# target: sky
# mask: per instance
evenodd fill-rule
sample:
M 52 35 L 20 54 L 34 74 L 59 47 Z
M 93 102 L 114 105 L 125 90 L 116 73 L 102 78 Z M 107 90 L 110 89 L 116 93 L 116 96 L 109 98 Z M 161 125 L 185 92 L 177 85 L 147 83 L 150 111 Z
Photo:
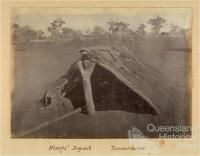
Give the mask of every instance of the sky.
M 48 34 L 47 28 L 54 19 L 60 17 L 66 22 L 65 26 L 76 30 L 80 30 L 84 32 L 89 29 L 92 30 L 95 25 L 101 26 L 108 31 L 108 27 L 107 22 L 112 18 L 117 20 L 126 22 L 130 24 L 129 28 L 136 30 L 140 23 L 147 24 L 148 20 L 157 16 L 161 16 L 167 20 L 167 25 L 160 31 L 168 31 L 170 28 L 170 24 L 174 24 L 186 29 L 191 28 L 192 10 L 189 8 L 15 8 L 12 13 L 12 19 L 13 23 L 16 23 L 22 26 L 28 25 L 35 29 L 44 31 L 47 36 Z M 150 25 L 147 25 L 146 30 L 148 32 L 152 31 Z

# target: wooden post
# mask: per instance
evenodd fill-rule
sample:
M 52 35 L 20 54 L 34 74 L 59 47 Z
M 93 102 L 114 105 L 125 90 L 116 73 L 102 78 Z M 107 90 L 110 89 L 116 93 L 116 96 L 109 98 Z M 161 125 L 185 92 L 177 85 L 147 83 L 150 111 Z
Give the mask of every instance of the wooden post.
M 131 38 L 129 45 L 129 49 L 132 50 L 132 46 L 133 40 Z
M 87 60 L 83 60 L 83 62 L 81 61 L 78 62 L 78 66 L 82 76 L 83 84 L 84 93 L 86 105 L 86 108 L 89 115 L 94 115 L 95 113 L 95 107 L 93 99 L 91 84 L 91 82 L 90 78 L 95 66 L 95 63 L 90 62 L 92 61 Z

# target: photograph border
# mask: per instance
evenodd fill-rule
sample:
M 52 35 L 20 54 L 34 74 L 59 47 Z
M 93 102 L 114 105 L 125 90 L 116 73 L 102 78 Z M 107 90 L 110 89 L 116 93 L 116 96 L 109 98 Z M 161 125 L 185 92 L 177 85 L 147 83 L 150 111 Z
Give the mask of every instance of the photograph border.
M 199 44 L 199 36 L 198 38 L 199 30 L 199 9 L 197 1 L 189 2 L 191 1 L 163 1 L 144 1 L 140 2 L 138 1 L 128 2 L 124 1 L 119 2 L 107 1 L 65 1 L 60 2 L 46 1 L 41 2 L 39 1 L 33 2 L 14 1 L 10 2 L 2 2 L 1 27 L 2 27 L 1 38 L 2 51 L 1 56 L 1 80 L 2 78 L 1 97 L 2 98 L 1 107 L 1 155 L 15 155 L 19 154 L 34 155 L 48 155 L 52 154 L 57 155 L 63 154 L 78 155 L 121 155 L 144 154 L 164 155 L 168 154 L 179 155 L 183 154 L 190 155 L 199 155 L 199 148 L 191 148 L 190 144 L 199 147 L 199 97 L 198 99 L 199 91 Z M 11 139 L 11 94 L 13 86 L 13 75 L 12 73 L 14 65 L 11 50 L 11 36 L 10 25 L 12 12 L 13 8 L 23 8 L 28 8 L 102 8 L 192 8 L 192 57 L 191 61 L 192 67 L 192 79 L 190 83 L 190 87 L 192 90 L 192 101 L 190 106 L 192 111 L 191 111 L 193 130 L 191 139 L 145 139 L 137 140 L 123 139 Z M 48 150 L 51 145 L 60 146 L 76 146 L 87 147 L 92 146 L 92 149 L 79 152 L 70 150 Z M 124 146 L 129 147 L 132 146 L 144 146 L 148 150 L 141 151 L 142 150 L 134 151 L 129 150 L 123 151 L 119 151 L 111 150 L 111 146 Z M 151 149 L 151 150 L 147 147 L 155 147 L 155 150 Z M 176 144 L 180 145 L 180 148 L 177 148 Z

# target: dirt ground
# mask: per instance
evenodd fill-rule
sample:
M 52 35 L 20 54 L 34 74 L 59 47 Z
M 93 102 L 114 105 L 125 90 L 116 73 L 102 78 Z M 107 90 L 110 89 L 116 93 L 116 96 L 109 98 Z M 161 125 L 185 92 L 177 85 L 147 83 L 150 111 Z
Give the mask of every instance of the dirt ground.
M 72 40 L 74 41 L 61 42 L 25 43 L 19 43 L 13 46 L 14 72 L 14 84 L 12 96 L 12 136 L 16 137 L 19 132 L 33 127 L 38 124 L 52 119 L 60 115 L 59 113 L 51 110 L 40 111 L 37 109 L 37 105 L 48 85 L 62 75 L 79 56 L 78 50 L 82 47 L 92 46 L 102 44 L 96 41 L 88 41 Z M 170 37 L 160 37 L 155 39 L 149 38 L 141 38 L 133 40 L 132 52 L 145 64 L 149 66 L 165 78 L 168 82 L 176 91 L 176 99 L 173 106 L 175 114 L 176 115 L 168 114 L 173 116 L 176 124 L 180 123 L 189 124 L 189 89 L 188 85 L 189 80 L 190 58 L 191 54 L 186 41 L 184 38 Z M 156 134 L 150 134 L 146 129 L 147 124 L 151 122 L 157 122 L 161 124 L 164 121 L 159 121 L 159 116 L 133 114 L 121 111 L 101 111 L 103 112 L 98 112 L 92 117 L 82 114 L 75 115 L 52 125 L 26 137 L 47 138 L 128 138 L 128 130 L 134 127 L 139 128 L 147 137 L 156 137 Z M 128 42 L 124 41 L 121 43 L 128 47 Z M 171 97 L 166 97 L 162 100 L 165 100 Z

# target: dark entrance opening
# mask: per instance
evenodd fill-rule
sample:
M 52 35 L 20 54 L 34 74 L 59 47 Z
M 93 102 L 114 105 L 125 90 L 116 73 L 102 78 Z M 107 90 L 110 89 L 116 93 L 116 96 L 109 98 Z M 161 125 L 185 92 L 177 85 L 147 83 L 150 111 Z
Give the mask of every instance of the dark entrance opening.
M 127 111 L 127 112 L 143 114 L 156 114 L 156 111 L 139 95 L 135 92 L 133 91 L 122 82 L 115 77 L 111 72 L 98 65 L 96 65 L 96 66 L 93 73 L 91 77 L 92 92 L 96 111 L 117 110 Z M 85 105 L 85 101 L 82 82 L 81 84 L 80 82 L 71 92 L 66 95 L 71 101 L 72 103 L 75 108 L 84 106 Z

